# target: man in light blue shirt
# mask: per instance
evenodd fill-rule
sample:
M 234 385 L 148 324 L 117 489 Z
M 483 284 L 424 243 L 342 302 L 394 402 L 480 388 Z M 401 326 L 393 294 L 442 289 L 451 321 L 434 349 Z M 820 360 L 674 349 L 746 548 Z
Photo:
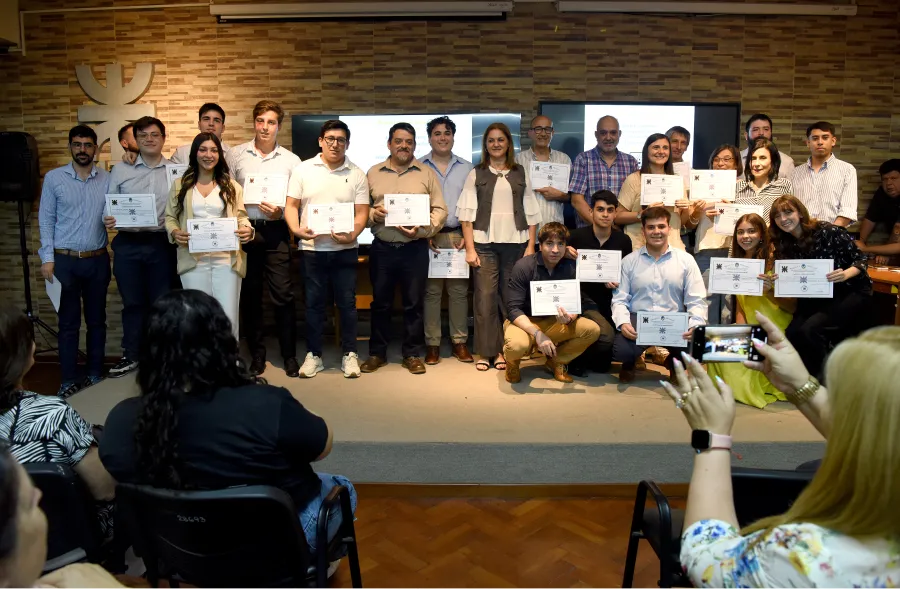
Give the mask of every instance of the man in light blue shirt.
M 626 383 L 633 381 L 635 376 L 634 363 L 646 347 L 637 345 L 636 315 L 639 311 L 658 312 L 689 312 L 689 330 L 682 335 L 688 341 L 695 326 L 707 324 L 707 314 L 706 291 L 699 268 L 693 257 L 683 250 L 673 249 L 668 245 L 669 213 L 664 207 L 650 207 L 641 213 L 642 229 L 646 245 L 622 259 L 621 281 L 612 298 L 612 319 L 618 331 L 613 342 L 613 359 L 622 363 L 619 382 Z M 672 379 L 672 353 L 665 361 Z
M 419 160 L 434 171 L 440 181 L 447 208 L 447 218 L 444 226 L 437 235 L 430 240 L 431 249 L 463 249 L 464 244 L 459 221 L 456 215 L 457 203 L 468 175 L 474 169 L 470 162 L 453 153 L 456 124 L 449 118 L 445 116 L 431 120 L 426 126 L 432 151 Z M 429 278 L 426 284 L 424 307 L 426 350 L 425 364 L 433 365 L 440 362 L 441 322 L 441 302 L 445 283 L 448 293 L 449 329 L 453 355 L 461 362 L 472 363 L 473 358 L 467 347 L 468 329 L 468 279 Z
M 109 173 L 93 165 L 98 148 L 96 134 L 90 127 L 79 125 L 69 131 L 69 147 L 73 162 L 47 173 L 44 178 L 39 209 L 41 275 L 49 282 L 59 281 L 61 290 L 58 317 L 61 382 L 58 396 L 65 398 L 101 380 L 107 330 L 106 319 L 106 296 L 111 277 L 106 230 L 102 222 Z M 77 376 L 77 362 L 82 302 L 87 333 L 87 376 L 80 381 Z

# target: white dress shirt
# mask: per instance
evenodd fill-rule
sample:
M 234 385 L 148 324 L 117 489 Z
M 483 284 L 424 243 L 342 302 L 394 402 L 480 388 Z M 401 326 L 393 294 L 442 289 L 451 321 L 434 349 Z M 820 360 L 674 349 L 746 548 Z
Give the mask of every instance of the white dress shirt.
M 528 189 L 532 192 L 538 204 L 541 215 L 540 225 L 551 222 L 557 222 L 564 223 L 564 202 L 548 200 L 542 195 L 533 191 L 533 184 L 530 177 L 531 169 L 531 162 L 538 161 L 533 149 L 529 148 L 528 150 L 522 151 L 515 157 L 517 164 L 523 166 L 525 170 Z M 560 151 L 551 149 L 548 163 L 559 164 L 565 164 L 570 166 L 570 177 L 571 175 L 571 160 L 568 155 Z M 590 195 L 585 195 L 590 203 Z
M 255 141 L 252 140 L 229 150 L 226 155 L 226 159 L 233 178 L 243 187 L 248 174 L 255 173 L 282 174 L 290 177 L 292 170 L 301 162 L 300 158 L 285 148 L 276 144 L 275 150 L 264 156 L 258 151 L 255 145 Z M 259 210 L 259 206 L 255 204 L 245 204 L 248 216 L 252 220 L 268 220 L 267 216 Z
M 791 156 L 783 152 L 778 151 L 781 160 L 781 164 L 778 173 L 778 178 L 790 178 L 795 168 L 795 163 Z M 743 150 L 740 154 L 743 163 L 746 168 L 746 159 L 749 151 L 749 147 Z
M 854 166 L 837 158 L 832 154 L 823 164 L 818 172 L 814 170 L 810 159 L 794 170 L 791 178 L 795 196 L 803 202 L 811 216 L 819 220 L 833 223 L 839 215 L 856 222 L 858 198 L 857 175 Z

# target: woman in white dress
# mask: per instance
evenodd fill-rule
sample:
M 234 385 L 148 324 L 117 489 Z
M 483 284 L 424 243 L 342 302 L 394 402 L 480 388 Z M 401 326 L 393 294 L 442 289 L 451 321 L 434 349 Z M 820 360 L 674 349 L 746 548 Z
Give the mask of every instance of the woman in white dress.
M 184 288 L 203 291 L 216 299 L 222 306 L 232 325 L 232 331 L 237 339 L 241 282 L 246 272 L 246 256 L 240 247 L 236 250 L 199 253 L 190 253 L 188 223 L 192 219 L 237 218 L 236 235 L 241 243 L 248 243 L 254 235 L 243 202 L 241 186 L 231 178 L 219 138 L 211 133 L 199 133 L 192 142 L 188 168 L 180 179 L 173 183 L 166 209 L 166 228 L 170 241 L 177 244 L 177 270 Z

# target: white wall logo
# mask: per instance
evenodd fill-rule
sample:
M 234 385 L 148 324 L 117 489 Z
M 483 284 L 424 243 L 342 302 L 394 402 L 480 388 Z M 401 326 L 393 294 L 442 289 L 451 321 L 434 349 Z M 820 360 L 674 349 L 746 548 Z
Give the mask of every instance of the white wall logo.
M 91 67 L 87 65 L 76 65 L 76 75 L 79 83 L 87 96 L 100 105 L 79 106 L 77 117 L 79 123 L 102 123 L 94 129 L 98 136 L 98 141 L 101 146 L 106 140 L 110 140 L 111 161 L 120 161 L 124 151 L 118 140 L 118 130 L 128 122 L 144 116 L 155 116 L 156 112 L 154 103 L 132 104 L 149 89 L 153 76 L 153 66 L 150 62 L 137 64 L 134 76 L 127 85 L 123 83 L 122 65 L 118 63 L 106 64 L 106 86 L 102 86 L 94 77 Z

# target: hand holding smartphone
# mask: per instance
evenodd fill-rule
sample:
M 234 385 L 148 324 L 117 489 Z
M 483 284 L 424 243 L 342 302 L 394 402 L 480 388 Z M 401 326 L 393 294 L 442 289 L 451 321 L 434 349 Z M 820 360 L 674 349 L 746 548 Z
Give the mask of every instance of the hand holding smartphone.
M 762 361 L 763 358 L 752 344 L 752 338 L 767 342 L 767 333 L 760 325 L 721 325 L 717 326 L 699 326 L 694 329 L 690 347 L 690 356 L 703 363 L 724 362 Z

